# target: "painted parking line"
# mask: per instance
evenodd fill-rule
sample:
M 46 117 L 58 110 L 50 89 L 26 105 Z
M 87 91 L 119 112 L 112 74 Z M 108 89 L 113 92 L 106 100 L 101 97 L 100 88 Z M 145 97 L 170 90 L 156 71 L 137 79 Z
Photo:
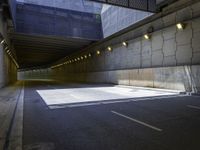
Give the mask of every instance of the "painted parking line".
M 191 105 L 187 105 L 187 107 L 200 110 L 200 107 Z
M 115 111 L 111 111 L 112 113 L 127 119 L 142 125 L 146 127 L 147 127 L 160 132 L 163 130 L 161 129 L 146 123 L 138 120 L 130 117 L 122 114 Z

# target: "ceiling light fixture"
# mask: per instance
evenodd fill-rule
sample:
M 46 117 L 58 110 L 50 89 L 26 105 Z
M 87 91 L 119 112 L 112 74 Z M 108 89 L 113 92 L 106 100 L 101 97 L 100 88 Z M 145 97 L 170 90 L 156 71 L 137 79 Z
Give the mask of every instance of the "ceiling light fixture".
M 6 43 L 5 42 L 4 38 L 0 43 L 2 44 Z
M 181 23 L 177 23 L 176 26 L 178 30 L 183 30 L 185 28 L 185 24 Z
M 100 55 L 101 52 L 98 50 L 96 52 L 97 55 Z
M 122 45 L 126 47 L 128 46 L 128 42 L 122 42 Z
M 112 47 L 108 46 L 107 49 L 108 51 L 112 51 Z
M 149 34 L 145 34 L 144 37 L 147 41 L 148 40 L 150 39 L 150 35 Z

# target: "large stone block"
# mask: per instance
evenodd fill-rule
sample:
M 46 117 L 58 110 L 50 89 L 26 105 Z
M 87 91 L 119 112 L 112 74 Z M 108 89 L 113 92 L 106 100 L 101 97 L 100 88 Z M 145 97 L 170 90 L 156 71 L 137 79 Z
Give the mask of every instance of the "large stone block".
M 163 57 L 164 59 L 163 51 L 161 50 L 156 50 L 158 51 L 153 51 L 152 56 L 152 65 L 153 67 L 158 66 L 162 66 L 163 64 Z
M 170 56 L 175 55 L 176 47 L 176 43 L 174 38 L 167 40 L 164 41 L 163 50 L 164 56 Z
M 146 69 L 139 69 L 139 74 L 138 78 L 137 85 L 147 87 L 153 87 L 153 78 L 154 80 L 153 72 L 152 68 L 148 68 Z
M 153 66 L 152 65 L 151 59 L 142 59 L 142 68 L 145 68 Z
M 192 64 L 196 65 L 194 64 L 200 64 L 200 51 L 198 52 L 193 53 L 192 60 Z
M 116 70 L 117 76 L 118 84 L 125 85 L 129 85 L 129 71 L 127 70 L 118 70 L 117 72 Z
M 174 26 L 167 28 L 163 29 L 163 34 L 164 40 L 174 39 L 175 37 L 176 31 L 176 27 L 174 24 Z
M 140 56 L 137 56 L 133 57 L 133 68 L 140 68 L 142 64 L 141 63 L 141 57 Z
M 200 32 L 200 27 L 199 29 L 200 23 L 200 19 L 198 18 L 191 21 L 192 22 L 192 26 L 193 32 L 194 34 L 198 32 Z
M 164 68 L 158 68 L 154 69 L 154 87 L 161 88 L 173 89 L 178 90 L 184 91 L 189 89 L 189 83 L 185 73 L 185 71 L 183 67 L 166 67 Z
M 130 41 L 128 46 L 128 50 L 132 50 L 134 53 L 135 54 L 140 54 L 141 52 L 141 41 L 137 40 L 133 41 Z
M 193 92 L 198 93 L 200 93 L 200 66 L 199 65 L 195 65 L 191 67 L 192 77 L 192 88 Z
M 152 48 L 153 52 L 154 50 L 158 50 L 163 48 L 163 44 L 164 40 L 163 42 L 162 32 L 157 32 L 153 34 L 152 37 Z
M 192 56 L 192 50 L 191 45 L 180 45 L 182 46 L 178 46 L 177 49 L 176 56 L 177 60 L 177 64 L 182 65 L 180 64 L 184 64 L 188 65 L 191 64 Z
M 198 32 L 194 32 L 192 42 L 192 47 L 194 52 L 200 52 L 200 31 L 196 31 Z M 200 24 L 199 23 L 199 25 L 200 25 Z
M 193 13 L 192 15 L 195 17 L 200 15 L 200 8 L 199 10 L 200 6 L 200 2 L 194 4 L 190 7 Z
M 152 53 L 152 49 L 150 44 L 143 46 L 142 49 L 142 56 L 145 60 L 146 59 L 150 58 Z
M 147 40 L 143 38 L 142 41 L 142 47 L 151 46 L 152 42 L 151 40 Z
M 164 59 L 163 62 L 163 66 L 175 66 L 177 62 L 176 63 L 176 59 L 175 55 L 171 55 L 173 56 L 166 56 L 162 59 Z
M 191 44 L 192 34 L 191 24 L 188 23 L 185 29 L 183 30 L 178 30 L 176 35 L 176 39 L 177 45 L 180 45 Z
M 129 71 L 129 76 L 130 80 L 129 84 L 133 86 L 142 86 L 138 83 L 139 79 L 139 69 L 133 69 Z
M 117 76 L 116 71 L 108 71 L 108 83 L 118 84 Z

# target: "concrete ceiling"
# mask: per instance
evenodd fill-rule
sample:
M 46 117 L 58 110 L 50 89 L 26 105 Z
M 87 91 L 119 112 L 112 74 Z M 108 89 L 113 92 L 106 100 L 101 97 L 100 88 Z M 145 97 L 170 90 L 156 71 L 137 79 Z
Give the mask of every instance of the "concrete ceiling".
M 47 66 L 56 61 L 70 54 L 80 50 L 84 48 L 93 42 L 94 41 L 84 39 L 66 38 L 61 38 L 45 36 L 40 36 L 23 34 L 15 33 L 10 33 L 9 35 L 12 43 L 13 43 L 16 54 L 18 64 L 19 62 L 20 69 L 24 69 L 27 68 Z

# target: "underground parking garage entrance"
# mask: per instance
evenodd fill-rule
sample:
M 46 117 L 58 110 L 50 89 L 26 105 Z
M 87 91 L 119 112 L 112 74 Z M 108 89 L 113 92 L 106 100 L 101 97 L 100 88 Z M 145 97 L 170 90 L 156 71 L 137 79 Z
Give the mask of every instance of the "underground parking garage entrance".
M 187 0 L 146 0 L 142 2 L 135 0 L 124 1 L 96 0 L 70 0 L 62 1 L 51 0 L 47 1 L 31 0 L 11 0 L 7 1 L 1 0 L 0 4 L 1 8 L 0 15 L 0 114 L 0 150 L 90 150 L 95 149 L 102 150 L 195 150 L 199 148 L 200 132 L 200 99 L 199 95 L 200 87 L 200 32 L 199 28 L 200 22 L 200 2 Z

